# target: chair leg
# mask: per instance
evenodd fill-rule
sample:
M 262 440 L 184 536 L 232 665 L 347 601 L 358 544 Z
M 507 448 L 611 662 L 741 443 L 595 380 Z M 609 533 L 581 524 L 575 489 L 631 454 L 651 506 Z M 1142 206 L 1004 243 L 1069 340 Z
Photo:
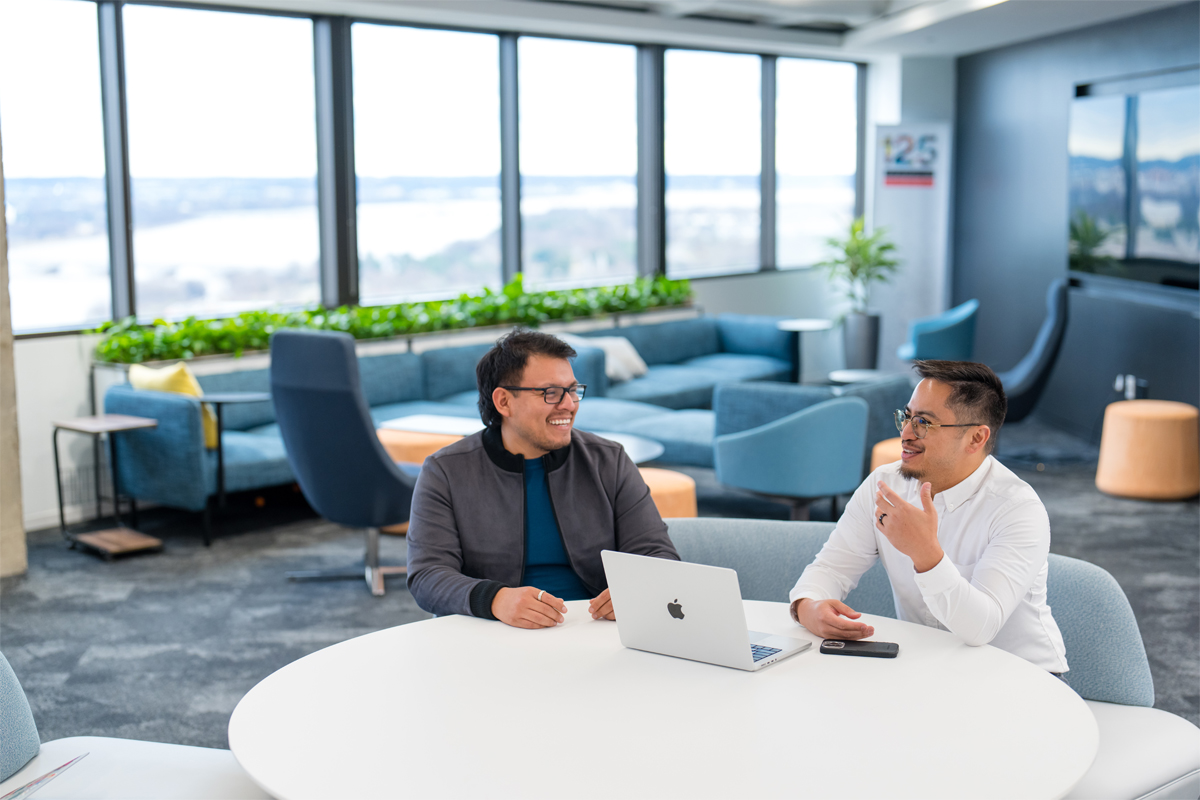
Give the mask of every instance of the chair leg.
M 203 535 L 203 542 L 205 547 L 210 547 L 212 538 L 212 522 L 211 497 L 206 502 L 202 517 Z
M 306 570 L 287 572 L 288 580 L 323 580 L 364 579 L 372 595 L 379 597 L 385 594 L 384 578 L 394 575 L 407 574 L 407 566 L 380 566 L 379 561 L 379 542 L 380 532 L 378 528 L 367 528 L 365 532 L 366 537 L 363 567 L 327 570 Z
M 810 518 L 810 505 L 811 501 L 806 499 L 804 500 L 797 499 L 792 501 L 791 506 L 790 519 L 794 521 L 808 521 Z

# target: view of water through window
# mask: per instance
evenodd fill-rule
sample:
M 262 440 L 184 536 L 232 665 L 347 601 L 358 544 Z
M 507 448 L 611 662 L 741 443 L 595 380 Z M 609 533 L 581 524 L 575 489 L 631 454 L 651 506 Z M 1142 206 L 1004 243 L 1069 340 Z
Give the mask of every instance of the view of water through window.
M 637 131 L 636 47 L 524 37 L 519 40 L 520 146 L 523 265 L 526 283 L 533 286 L 573 286 L 621 283 L 636 277 Z
M 665 55 L 665 157 L 666 175 L 667 275 L 673 278 L 755 271 L 759 268 L 761 139 L 761 62 L 758 56 L 668 49 Z
M 124 7 L 127 88 L 134 227 L 133 251 L 139 319 L 222 315 L 255 308 L 308 306 L 319 301 L 315 121 L 312 22 L 305 19 L 133 5 Z
M 367 305 L 430 297 L 446 297 L 500 285 L 500 203 L 499 50 L 496 36 L 360 23 L 352 26 L 360 300 Z
M 139 320 L 224 316 L 248 309 L 310 307 L 320 302 L 313 24 L 311 18 L 127 3 L 122 7 L 136 305 Z M 366 305 L 454 296 L 501 286 L 500 39 L 495 35 L 359 21 L 351 29 L 360 302 Z M 96 5 L 84 1 L 0 4 L 0 105 L 4 112 L 5 199 L 14 331 L 28 332 L 92 327 L 111 318 L 111 284 Z M 620 283 L 637 276 L 638 48 L 630 45 L 523 36 L 517 38 L 517 107 L 521 200 L 521 267 L 528 287 L 553 288 Z M 760 268 L 762 61 L 758 55 L 669 49 L 664 56 L 666 272 L 676 278 L 751 272 Z M 845 230 L 854 212 L 857 145 L 857 68 L 854 64 L 782 56 L 777 62 L 776 193 L 776 264 L 783 269 L 809 266 L 825 257 L 825 239 Z M 1162 247 L 1158 233 L 1142 248 Z
M 111 317 L 111 298 L 96 8 L 91 4 L 64 0 L 50 0 L 40 3 L 0 3 L 0 110 L 3 114 L 4 212 L 7 225 L 10 300 L 14 333 L 95 326 Z

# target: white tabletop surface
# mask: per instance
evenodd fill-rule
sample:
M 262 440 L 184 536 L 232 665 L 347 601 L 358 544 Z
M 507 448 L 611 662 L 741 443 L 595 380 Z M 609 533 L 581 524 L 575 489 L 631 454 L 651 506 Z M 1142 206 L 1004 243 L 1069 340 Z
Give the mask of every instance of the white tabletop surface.
M 812 332 L 832 329 L 834 326 L 834 321 L 827 319 L 810 318 L 806 319 L 802 318 L 800 319 L 792 319 L 780 321 L 777 325 L 778 330 L 802 332 Z
M 591 620 L 584 601 L 576 601 L 560 627 L 530 632 L 475 618 L 451 616 L 391 628 L 331 646 L 284 667 L 255 686 L 236 707 L 229 726 L 230 748 L 253 779 L 280 800 L 339 797 L 576 797 L 1055 798 L 1065 795 L 1090 767 L 1098 745 L 1098 725 L 1082 699 L 1057 679 L 1026 661 L 989 646 L 970 648 L 947 632 L 872 616 L 878 640 L 899 642 L 900 657 L 888 660 L 820 655 L 817 647 L 754 673 L 624 649 L 613 622 Z M 789 619 L 785 603 L 745 602 L 751 629 L 817 640 Z
M 591 431 L 596 435 L 616 442 L 622 445 L 630 459 L 636 464 L 654 460 L 662 455 L 665 451 L 665 447 L 659 442 L 643 437 L 630 434 L 601 431 Z
M 388 420 L 380 423 L 380 428 L 426 433 L 467 436 L 481 430 L 485 427 L 478 417 L 459 417 L 446 415 L 418 414 Z
M 381 428 L 415 432 L 466 436 L 485 428 L 478 418 L 457 417 L 442 415 L 418 414 L 385 421 L 380 424 Z M 615 441 L 622 445 L 631 459 L 636 463 L 642 463 L 653 460 L 663 454 L 665 448 L 661 443 L 645 437 L 622 433 L 595 431 L 596 435 Z
M 882 370 L 874 369 L 843 369 L 830 372 L 828 377 L 832 382 L 845 384 L 880 378 L 886 375 Z

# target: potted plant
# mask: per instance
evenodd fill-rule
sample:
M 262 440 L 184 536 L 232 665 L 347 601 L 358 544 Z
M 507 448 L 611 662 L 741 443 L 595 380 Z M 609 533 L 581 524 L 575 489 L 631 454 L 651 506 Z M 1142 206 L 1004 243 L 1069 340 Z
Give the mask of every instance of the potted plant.
M 880 228 L 869 234 L 864 233 L 864 219 L 860 217 L 852 221 L 847 239 L 831 238 L 826 242 L 836 253 L 835 257 L 815 265 L 825 268 L 831 277 L 843 284 L 845 295 L 850 302 L 850 309 L 842 318 L 846 369 L 876 369 L 879 335 L 879 315 L 868 312 L 868 300 L 872 284 L 886 282 L 901 263 L 892 256 L 896 246 L 885 239 L 886 229 Z

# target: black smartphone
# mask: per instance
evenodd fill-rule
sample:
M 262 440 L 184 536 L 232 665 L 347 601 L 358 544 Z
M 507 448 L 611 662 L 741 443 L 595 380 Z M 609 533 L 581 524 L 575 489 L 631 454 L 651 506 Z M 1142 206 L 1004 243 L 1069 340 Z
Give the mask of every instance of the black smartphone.
M 895 643 L 871 641 L 851 641 L 827 639 L 822 642 L 819 652 L 823 654 L 883 658 L 896 658 L 900 647 Z

